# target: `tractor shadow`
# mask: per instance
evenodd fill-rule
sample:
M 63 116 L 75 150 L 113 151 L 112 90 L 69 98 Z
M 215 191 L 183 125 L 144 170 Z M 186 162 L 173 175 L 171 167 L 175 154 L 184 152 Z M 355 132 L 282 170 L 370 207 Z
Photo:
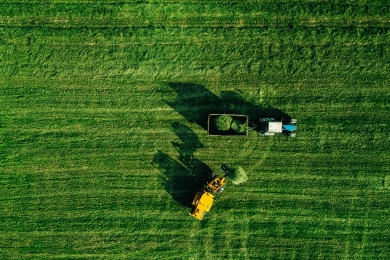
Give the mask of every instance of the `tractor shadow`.
M 291 117 L 279 109 L 269 106 L 266 107 L 254 104 L 246 100 L 234 91 L 222 91 L 220 98 L 203 86 L 198 84 L 184 83 L 168 83 L 167 85 L 177 93 L 175 101 L 163 101 L 166 103 L 190 122 L 195 123 L 207 130 L 207 122 L 209 114 L 225 114 L 223 113 L 248 115 L 250 122 L 259 125 L 260 118 L 265 117 L 271 117 L 279 120 L 288 121 Z
M 221 99 L 213 93 L 203 86 L 198 84 L 184 83 L 168 83 L 167 85 L 177 93 L 176 100 L 172 101 L 165 101 L 165 102 L 190 122 L 195 123 L 202 127 L 202 128 L 207 129 L 207 125 L 208 115 L 211 113 L 220 113 L 225 112 L 222 106 Z
M 172 144 L 177 150 L 179 154 L 178 161 L 177 161 L 167 154 L 161 151 L 157 152 L 153 159 L 152 164 L 164 175 L 162 184 L 163 184 L 167 192 L 180 204 L 187 207 L 191 207 L 192 200 L 195 194 L 208 180 L 209 174 L 211 170 L 206 164 L 199 160 L 194 158 L 195 150 L 203 147 L 203 146 L 196 135 L 190 128 L 183 124 L 177 123 L 172 124 L 174 134 L 175 132 L 181 142 L 172 142 Z
M 229 113 L 234 114 L 240 114 L 249 116 L 249 121 L 259 126 L 260 118 L 271 117 L 277 120 L 286 121 L 290 121 L 291 117 L 283 111 L 271 106 L 266 106 L 256 105 L 250 102 L 245 100 L 245 99 L 235 92 L 231 91 L 221 91 L 221 99 L 226 107 L 228 107 Z

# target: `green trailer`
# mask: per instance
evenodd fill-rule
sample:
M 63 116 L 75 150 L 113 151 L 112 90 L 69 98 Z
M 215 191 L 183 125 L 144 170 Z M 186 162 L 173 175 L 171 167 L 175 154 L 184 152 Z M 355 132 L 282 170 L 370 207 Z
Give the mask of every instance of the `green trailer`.
M 208 134 L 211 136 L 242 136 L 240 137 L 248 136 L 248 131 L 255 127 L 250 127 L 251 123 L 249 121 L 249 116 L 245 115 L 229 114 L 210 114 L 208 118 Z

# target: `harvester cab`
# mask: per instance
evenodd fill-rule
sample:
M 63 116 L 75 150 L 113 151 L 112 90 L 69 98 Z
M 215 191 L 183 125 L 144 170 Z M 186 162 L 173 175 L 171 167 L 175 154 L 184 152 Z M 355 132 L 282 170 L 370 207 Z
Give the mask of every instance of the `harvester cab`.
M 214 195 L 222 193 L 227 183 L 227 181 L 226 177 L 222 176 L 218 176 L 215 178 L 210 182 L 209 182 L 205 188 L 206 191 Z
M 223 192 L 227 184 L 228 180 L 228 176 L 231 171 L 224 163 L 220 169 L 225 174 L 221 175 L 217 175 L 214 173 L 211 174 L 212 178 L 205 186 L 202 190 L 197 192 L 192 202 L 193 207 L 190 215 L 200 220 L 202 220 L 204 216 L 210 209 L 214 201 L 215 196 Z
M 286 123 L 282 120 L 275 120 L 275 118 L 260 118 L 260 123 L 263 128 L 260 132 L 260 135 L 271 136 L 275 135 L 275 133 L 281 133 L 286 135 L 287 136 L 292 137 L 296 137 L 296 133 L 297 127 L 296 125 L 297 121 L 296 119 L 291 119 L 287 122 Z

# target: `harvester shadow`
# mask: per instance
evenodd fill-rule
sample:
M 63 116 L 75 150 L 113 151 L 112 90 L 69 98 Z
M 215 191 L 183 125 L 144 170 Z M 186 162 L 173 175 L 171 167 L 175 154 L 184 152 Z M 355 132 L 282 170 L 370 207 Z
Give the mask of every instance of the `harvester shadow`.
M 226 113 L 248 115 L 250 121 L 256 125 L 258 125 L 261 117 L 271 117 L 279 120 L 288 121 L 291 117 L 279 109 L 269 106 L 256 105 L 246 100 L 234 91 L 221 91 L 221 98 L 216 95 L 203 86 L 198 84 L 184 83 L 168 83 L 168 86 L 174 90 L 177 94 L 175 101 L 164 101 L 170 106 L 190 122 L 194 122 L 206 130 L 208 129 L 207 122 L 209 114 L 222 114 Z
M 196 187 L 192 184 L 194 181 L 194 177 L 190 175 L 189 170 L 181 164 L 175 160 L 167 154 L 159 150 L 155 156 L 154 156 L 152 164 L 161 172 L 164 174 L 163 180 L 162 184 L 164 185 L 166 190 L 172 197 L 175 200 L 182 205 L 189 207 L 191 203 L 192 198 L 196 191 Z
M 173 123 L 172 125 L 174 133 L 178 136 L 180 142 L 172 142 L 172 144 L 177 150 L 179 154 L 179 159 L 189 170 L 193 168 L 192 165 L 194 160 L 193 155 L 198 148 L 202 148 L 204 147 L 199 140 L 196 134 L 187 126 L 183 124 L 179 123 Z
M 197 188 L 203 186 L 204 182 L 208 181 L 209 174 L 211 170 L 207 165 L 198 159 L 194 158 L 194 154 L 197 149 L 205 147 L 200 141 L 195 133 L 187 126 L 183 124 L 179 123 L 172 123 L 173 131 L 178 137 L 180 139 L 180 143 L 172 142 L 172 144 L 177 150 L 179 154 L 179 159 L 184 166 L 189 170 L 190 176 L 194 176 L 194 183 Z
M 203 146 L 196 135 L 191 129 L 184 125 L 179 123 L 172 123 L 173 129 L 179 138 L 181 142 L 174 142 L 172 143 L 179 153 L 179 161 L 174 160 L 173 158 L 164 152 L 158 151 L 154 158 L 152 163 L 158 170 L 164 174 L 163 180 L 163 184 L 166 190 L 172 197 L 175 200 L 183 206 L 190 207 L 194 194 L 203 186 L 207 179 L 211 170 L 206 164 L 199 160 L 194 158 L 194 153 L 197 148 L 202 148 Z

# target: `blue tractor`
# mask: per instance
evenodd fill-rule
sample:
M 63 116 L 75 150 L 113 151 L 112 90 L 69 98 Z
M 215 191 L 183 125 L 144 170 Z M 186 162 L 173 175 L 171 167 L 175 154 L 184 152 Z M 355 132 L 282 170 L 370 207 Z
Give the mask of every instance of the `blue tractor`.
M 296 119 L 291 119 L 286 122 L 282 120 L 284 119 L 279 120 L 275 120 L 275 118 L 260 118 L 260 125 L 261 129 L 260 131 L 260 135 L 271 136 L 275 135 L 275 133 L 281 133 L 287 136 L 292 137 L 296 137 L 296 133 L 297 127 L 296 125 L 297 121 Z

